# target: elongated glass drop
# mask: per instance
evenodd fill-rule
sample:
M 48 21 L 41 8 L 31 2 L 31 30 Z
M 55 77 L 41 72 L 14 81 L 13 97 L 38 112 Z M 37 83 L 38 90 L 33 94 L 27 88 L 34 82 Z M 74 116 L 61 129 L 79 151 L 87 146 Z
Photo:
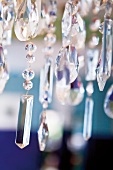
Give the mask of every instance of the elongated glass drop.
M 113 85 L 111 85 L 111 86 L 108 90 L 105 97 L 104 104 L 104 110 L 107 116 L 113 119 Z
M 40 151 L 44 151 L 48 140 L 49 133 L 48 126 L 46 120 L 46 111 L 44 111 L 43 113 L 42 111 L 41 117 L 40 126 L 39 127 L 38 134 L 38 138 Z
M 53 83 L 53 71 L 52 62 L 49 58 L 49 60 L 47 60 L 45 64 L 40 73 L 40 85 L 39 94 L 40 92 L 39 97 L 39 101 L 42 103 L 46 101 L 49 103 L 51 103 L 52 99 L 52 95 Z
M 87 140 L 91 137 L 92 129 L 92 125 L 93 111 L 93 107 L 94 103 L 92 99 L 88 97 L 86 98 L 85 107 L 84 119 L 83 130 L 83 136 L 85 140 Z
M 38 32 L 39 16 L 39 10 L 38 12 L 39 8 L 38 5 L 40 4 L 39 1 L 40 0 L 33 0 L 35 1 L 27 0 L 16 0 L 15 5 L 15 10 L 16 14 L 14 26 L 14 30 L 17 38 L 21 41 L 26 41 L 32 38 L 35 38 L 37 36 Z
M 20 105 L 18 118 L 18 122 L 16 134 L 16 138 L 15 141 L 16 145 L 22 149 L 28 145 L 29 145 L 30 135 L 31 124 L 32 116 L 33 99 L 33 96 L 31 95 L 22 95 L 20 101 Z
M 95 71 L 97 67 L 99 55 L 99 50 L 97 49 L 88 49 L 87 52 L 86 56 L 87 54 L 86 59 L 86 74 L 85 79 L 88 81 L 92 81 L 96 79 L 96 71 Z
M 98 68 L 97 75 L 97 79 L 100 92 L 101 91 L 103 91 L 105 85 L 107 80 L 110 76 L 111 72 L 111 68 L 112 56 L 112 44 L 113 46 L 112 34 L 113 30 L 112 29 L 113 21 L 110 19 L 105 19 L 104 24 L 104 31 L 102 41 L 102 47 L 101 54 L 100 59 L 101 57 L 100 67 Z

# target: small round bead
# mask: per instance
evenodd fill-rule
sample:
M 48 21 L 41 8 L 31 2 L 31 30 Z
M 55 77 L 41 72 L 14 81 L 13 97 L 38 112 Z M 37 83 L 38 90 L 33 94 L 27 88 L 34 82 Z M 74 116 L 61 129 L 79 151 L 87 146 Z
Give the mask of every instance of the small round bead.
M 27 45 L 26 43 L 25 49 L 27 52 L 31 54 L 35 52 L 37 48 L 35 44 L 31 42 L 30 41 Z
M 26 57 L 28 63 L 32 63 L 35 62 L 35 57 L 32 55 L 27 54 Z
M 47 46 L 51 46 L 51 45 L 55 44 L 56 40 L 56 35 L 54 34 L 48 33 L 44 38 L 44 40 L 47 45 Z
M 25 69 L 22 74 L 23 78 L 26 80 L 32 80 L 34 78 L 35 74 L 33 70 L 31 69 Z
M 23 86 L 25 90 L 29 90 L 33 87 L 33 83 L 30 81 L 25 81 L 23 84 Z

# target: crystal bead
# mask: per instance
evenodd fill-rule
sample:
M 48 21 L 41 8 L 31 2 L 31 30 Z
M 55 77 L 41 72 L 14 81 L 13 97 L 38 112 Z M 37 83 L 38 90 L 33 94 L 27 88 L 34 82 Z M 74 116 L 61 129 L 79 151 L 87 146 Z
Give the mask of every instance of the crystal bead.
M 84 97 L 84 88 L 82 83 L 79 79 L 78 81 L 78 77 L 75 81 L 74 79 L 74 82 L 70 83 L 70 88 L 68 92 L 67 101 L 68 104 L 73 106 L 77 105 L 81 103 Z
M 56 30 L 56 28 L 53 23 L 50 23 L 48 26 L 47 32 L 50 33 L 54 33 Z
M 23 95 L 21 96 L 20 105 L 18 119 L 18 123 L 16 133 L 16 137 L 15 141 L 16 145 L 22 149 L 28 145 L 29 145 L 30 135 L 31 124 L 32 116 L 33 99 L 33 96 L 31 95 Z
M 91 96 L 92 95 L 94 91 L 93 84 L 94 83 L 90 82 L 87 84 L 86 91 L 88 96 Z
M 49 46 L 48 47 L 44 47 L 46 48 L 42 51 L 45 53 L 45 56 L 51 56 L 52 55 L 54 51 L 53 47 Z
M 23 78 L 26 80 L 32 80 L 34 78 L 35 74 L 33 70 L 31 69 L 25 69 L 22 74 Z
M 40 151 L 44 151 L 47 143 L 49 134 L 48 125 L 47 125 L 45 113 L 43 112 L 41 116 L 41 120 L 38 132 L 38 138 Z
M 92 130 L 92 126 L 93 112 L 94 103 L 92 99 L 88 97 L 86 98 L 85 107 L 84 119 L 83 130 L 83 136 L 85 140 L 89 140 L 89 139 L 91 136 Z
M 93 48 L 99 44 L 99 37 L 95 34 L 93 34 L 90 41 L 89 42 L 89 47 L 92 48 Z
M 46 46 L 53 46 L 51 45 L 55 44 L 56 40 L 56 35 L 51 33 L 48 33 L 44 38 L 44 40 L 46 44 Z
M 26 2 L 27 1 L 21 0 L 22 1 L 16 0 L 15 3 L 15 13 L 16 17 L 15 15 L 14 31 L 17 38 L 21 41 L 26 41 L 32 39 L 30 38 L 35 38 L 38 34 L 39 17 L 39 6 L 37 5 L 41 4 L 40 1 L 35 0 L 33 1 L 30 0 Z
M 104 31 L 104 22 L 102 22 L 99 27 L 99 31 L 102 35 Z
M 90 30 L 93 31 L 97 31 L 100 25 L 100 19 L 98 18 L 93 18 L 92 23 L 90 25 Z
M 35 56 L 27 54 L 26 56 L 27 62 L 31 64 L 31 63 L 35 62 Z
M 37 47 L 34 43 L 30 42 L 26 44 L 25 49 L 27 52 L 31 54 L 35 52 L 37 48 Z
M 24 89 L 27 90 L 31 90 L 29 89 L 33 88 L 33 83 L 30 81 L 25 81 L 23 84 Z
M 106 114 L 108 117 L 113 119 L 113 85 L 111 85 L 111 86 L 108 90 L 105 97 L 104 104 L 104 110 Z

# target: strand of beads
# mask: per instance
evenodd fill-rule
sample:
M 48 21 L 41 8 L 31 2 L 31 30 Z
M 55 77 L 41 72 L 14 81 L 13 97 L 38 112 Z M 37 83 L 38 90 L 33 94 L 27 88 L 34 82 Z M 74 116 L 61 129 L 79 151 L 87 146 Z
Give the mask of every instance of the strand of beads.
M 56 17 L 57 9 L 57 5 L 56 0 L 50 0 L 48 4 L 45 3 L 44 6 L 47 5 L 46 8 L 47 11 L 43 12 L 44 14 L 45 12 L 46 28 L 46 34 L 44 38 L 45 46 L 44 52 L 45 58 L 45 63 L 43 67 L 40 72 L 40 79 L 39 100 L 42 105 L 43 110 L 40 117 L 40 124 L 38 132 L 38 138 L 40 151 L 44 151 L 47 144 L 48 139 L 49 135 L 49 131 L 46 116 L 46 111 L 48 107 L 49 103 L 51 103 L 52 99 L 53 79 L 53 65 L 52 56 L 54 51 L 53 46 L 55 44 L 56 40 L 56 36 L 54 33 L 56 29 L 55 30 L 54 22 L 56 21 L 57 15 Z
M 23 71 L 22 74 L 22 75 L 25 80 L 23 84 L 24 89 L 27 91 L 26 94 L 21 96 L 20 101 L 20 105 L 18 118 L 18 122 L 16 134 L 16 139 L 15 141 L 16 145 L 20 147 L 21 149 L 29 145 L 30 135 L 31 124 L 32 118 L 32 114 L 33 100 L 34 96 L 32 95 L 28 95 L 29 90 L 33 87 L 33 83 L 30 81 L 34 78 L 35 74 L 31 67 L 31 65 L 35 60 L 35 56 L 34 58 L 33 54 L 36 50 L 36 45 L 35 45 L 31 42 L 25 46 L 25 49 L 27 52 L 26 58 L 28 63 L 28 68 Z

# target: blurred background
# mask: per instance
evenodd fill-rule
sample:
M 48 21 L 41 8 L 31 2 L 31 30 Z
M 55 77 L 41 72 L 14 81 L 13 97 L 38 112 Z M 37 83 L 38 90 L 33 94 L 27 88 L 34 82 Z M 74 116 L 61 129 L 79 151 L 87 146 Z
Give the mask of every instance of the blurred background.
M 93 96 L 94 104 L 93 121 L 92 134 L 91 138 L 87 142 L 83 138 L 83 131 L 84 111 L 85 107 L 86 91 L 85 92 L 84 97 L 81 103 L 75 107 L 76 106 L 64 106 L 60 104 L 56 97 L 55 88 L 55 77 L 54 77 L 53 100 L 48 109 L 47 114 L 48 124 L 50 131 L 50 137 L 45 151 L 40 153 L 39 149 L 37 132 L 39 127 L 39 116 L 42 111 L 42 107 L 39 101 L 39 74 L 42 67 L 45 61 L 43 51 L 44 45 L 43 36 L 39 36 L 31 41 L 37 45 L 37 51 L 35 52 L 36 62 L 32 64 L 32 67 L 35 72 L 35 77 L 33 80 L 34 87 L 30 90 L 30 94 L 34 94 L 34 100 L 30 144 L 22 150 L 15 145 L 15 139 L 18 115 L 20 98 L 21 94 L 25 94 L 25 91 L 22 86 L 23 80 L 21 73 L 27 66 L 26 60 L 25 58 L 26 54 L 25 49 L 25 42 L 20 42 L 13 33 L 12 45 L 7 47 L 8 52 L 7 56 L 8 68 L 10 76 L 3 93 L 0 96 L 0 170 L 92 170 L 113 169 L 112 159 L 113 143 L 113 120 L 107 116 L 104 112 L 103 105 L 105 96 L 107 91 L 112 83 L 112 77 L 110 77 L 105 86 L 105 90 L 101 93 L 98 88 L 97 81 L 93 81 L 94 87 L 94 91 Z M 62 15 L 64 8 L 64 3 L 67 2 L 63 0 L 58 2 L 58 16 L 56 24 L 57 30 L 56 29 L 57 41 L 54 47 L 54 51 L 53 60 L 54 62 L 61 46 L 61 21 Z M 91 16 L 90 15 L 84 18 L 86 23 L 87 35 L 86 45 L 90 37 L 89 24 L 91 20 Z M 87 84 L 83 70 L 81 68 L 80 72 L 81 80 L 85 90 Z M 101 45 L 101 34 L 99 34 L 100 40 Z M 85 53 L 81 51 L 81 56 Z M 102 16 L 102 13 L 98 15 Z

